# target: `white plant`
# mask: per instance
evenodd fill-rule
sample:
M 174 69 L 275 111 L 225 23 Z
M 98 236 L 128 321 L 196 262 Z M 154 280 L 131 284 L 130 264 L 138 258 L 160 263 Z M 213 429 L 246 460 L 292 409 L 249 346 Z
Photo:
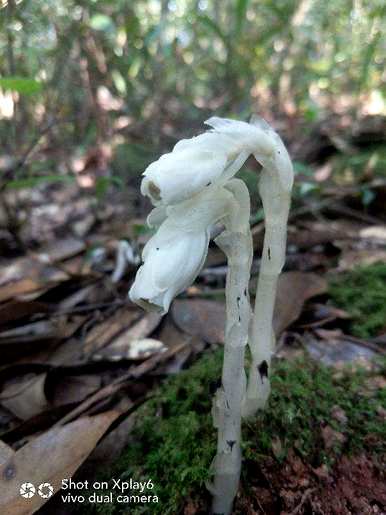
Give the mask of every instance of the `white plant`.
M 149 196 L 155 207 L 148 218 L 148 224 L 158 230 L 145 246 L 142 256 L 144 263 L 140 268 L 129 293 L 131 299 L 142 307 L 166 313 L 174 297 L 187 288 L 195 280 L 203 265 L 208 251 L 211 229 L 215 223 L 221 222 L 226 229 L 213 241 L 227 254 L 228 270 L 226 285 L 226 321 L 224 359 L 221 386 L 215 394 L 212 412 L 215 426 L 218 430 L 217 453 L 212 463 L 213 481 L 209 488 L 213 495 L 212 513 L 230 514 L 239 483 L 241 464 L 241 416 L 250 417 L 264 407 L 269 395 L 270 385 L 269 376 L 274 337 L 272 327 L 272 320 L 277 281 L 285 260 L 286 231 L 293 177 L 293 169 L 287 150 L 277 133 L 262 119 L 255 118 L 249 123 L 214 117 L 205 122 L 213 129 L 196 137 L 178 142 L 172 152 L 164 155 L 145 170 L 141 188 L 143 194 Z M 265 237 L 253 317 L 250 308 L 248 291 L 253 250 L 249 223 L 250 213 L 249 193 L 244 183 L 234 177 L 251 153 L 262 166 L 259 188 L 265 215 Z M 248 342 L 252 358 L 247 382 L 244 366 L 245 347 Z

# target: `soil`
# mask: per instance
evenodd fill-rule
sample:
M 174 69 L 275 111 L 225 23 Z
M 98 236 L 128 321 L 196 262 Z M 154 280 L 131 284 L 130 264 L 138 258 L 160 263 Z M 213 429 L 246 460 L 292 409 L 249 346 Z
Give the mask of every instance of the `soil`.
M 274 460 L 266 462 L 263 468 L 256 475 L 257 480 L 256 484 L 252 485 L 249 492 L 242 492 L 235 506 L 235 513 L 249 515 L 259 514 L 274 515 L 356 515 L 386 514 L 386 488 L 385 473 L 380 463 L 375 463 L 372 458 L 364 454 L 353 457 L 343 456 L 330 470 L 324 465 L 316 469 L 305 463 L 294 453 L 290 453 L 286 461 L 280 468 Z

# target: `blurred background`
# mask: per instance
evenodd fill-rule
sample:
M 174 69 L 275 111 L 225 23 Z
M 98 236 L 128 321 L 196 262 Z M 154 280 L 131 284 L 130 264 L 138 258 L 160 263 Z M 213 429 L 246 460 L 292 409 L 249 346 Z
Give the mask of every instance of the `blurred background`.
M 341 183 L 361 183 L 358 193 L 367 208 L 377 194 L 364 180 L 363 173 L 382 175 L 386 162 L 385 142 L 386 42 L 382 30 L 386 16 L 386 5 L 384 0 L 320 2 L 315 1 L 195 0 L 81 1 L 0 0 L 0 91 L 1 191 L 17 190 L 38 185 L 76 182 L 81 189 L 100 198 L 109 190 L 132 184 L 134 198 L 124 199 L 128 208 L 142 204 L 135 194 L 142 171 L 161 152 L 169 150 L 178 139 L 195 134 L 203 129 L 203 121 L 213 114 L 248 119 L 253 112 L 265 117 L 281 134 L 291 149 L 297 171 L 304 178 L 301 194 L 310 194 L 320 187 L 324 176 L 341 172 Z M 21 212 L 14 214 L 12 197 L 1 211 L 2 245 L 14 248 L 21 245 L 20 227 L 28 217 L 28 198 L 22 201 Z M 342 159 L 317 174 L 315 183 L 315 164 L 324 164 L 326 159 L 336 154 Z

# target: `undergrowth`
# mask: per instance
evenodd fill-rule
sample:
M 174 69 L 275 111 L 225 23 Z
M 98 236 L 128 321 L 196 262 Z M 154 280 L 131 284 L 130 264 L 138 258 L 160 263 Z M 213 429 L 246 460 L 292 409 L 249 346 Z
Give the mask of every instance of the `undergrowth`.
M 306 461 L 316 467 L 324 463 L 330 464 L 340 455 L 364 450 L 374 453 L 386 453 L 386 426 L 378 413 L 380 406 L 386 407 L 386 389 L 377 390 L 369 395 L 365 387 L 370 372 L 363 371 L 334 375 L 331 370 L 304 357 L 291 362 L 282 360 L 275 363 L 272 379 L 272 392 L 267 410 L 252 422 L 244 423 L 243 432 L 244 461 L 242 481 L 245 486 L 250 482 L 249 474 L 267 459 L 275 459 L 279 463 L 285 459 L 289 449 L 293 449 Z M 212 425 L 210 413 L 213 390 L 220 377 L 223 351 L 219 350 L 205 355 L 189 369 L 166 381 L 150 401 L 138 411 L 132 439 L 116 466 L 106 474 L 106 479 L 120 477 L 124 480 L 152 480 L 155 486 L 150 493 L 159 496 L 159 503 L 145 506 L 130 506 L 129 512 L 135 514 L 156 513 L 175 515 L 179 513 L 187 499 L 210 499 L 205 486 L 211 461 L 215 453 L 216 432 Z M 338 443 L 327 451 L 322 439 L 322 430 L 327 424 L 334 430 L 344 434 L 344 442 Z M 97 506 L 98 512 L 106 514 L 127 513 L 128 507 L 116 504 Z M 344 411 L 347 421 L 339 422 L 330 416 L 332 409 L 338 406 Z M 382 367 L 386 371 L 386 361 Z

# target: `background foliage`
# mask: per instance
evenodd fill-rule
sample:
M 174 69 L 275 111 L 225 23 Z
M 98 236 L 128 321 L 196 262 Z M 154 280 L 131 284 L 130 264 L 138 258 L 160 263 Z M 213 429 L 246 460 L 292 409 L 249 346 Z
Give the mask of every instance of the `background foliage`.
M 34 141 L 44 133 L 51 153 L 49 165 L 57 168 L 59 147 L 64 153 L 62 160 L 66 161 L 68 150 L 110 142 L 113 147 L 118 169 L 122 168 L 122 161 L 147 160 L 141 145 L 149 136 L 154 144 L 177 139 L 187 127 L 195 128 L 209 114 L 247 116 L 257 111 L 271 119 L 281 115 L 312 122 L 324 117 L 331 109 L 341 112 L 383 111 L 385 96 L 385 66 L 386 44 L 381 29 L 386 17 L 386 3 L 382 0 L 338 0 L 334 2 L 279 0 L 139 0 L 135 2 L 124 0 L 0 0 L 0 136 L 4 149 L 19 160 Z M 133 148 L 115 148 L 128 140 L 138 146 Z

